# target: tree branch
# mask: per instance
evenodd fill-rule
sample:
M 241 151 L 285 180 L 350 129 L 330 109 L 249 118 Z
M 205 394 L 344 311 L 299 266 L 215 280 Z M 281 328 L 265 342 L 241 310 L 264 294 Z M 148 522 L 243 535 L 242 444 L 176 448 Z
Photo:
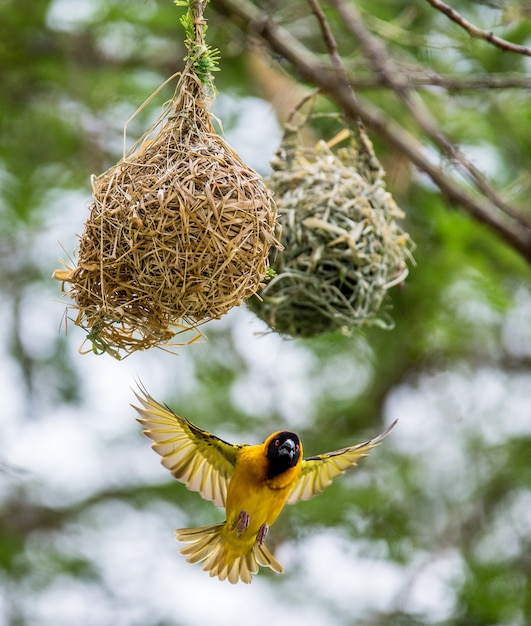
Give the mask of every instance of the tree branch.
M 338 79 L 338 70 L 313 53 L 296 39 L 289 31 L 273 22 L 270 17 L 247 0 L 216 0 L 216 8 L 226 15 L 244 31 L 257 36 L 266 42 L 272 51 L 290 62 L 301 78 L 317 86 L 334 100 L 352 122 L 356 124 L 359 119 L 386 143 L 404 155 L 421 171 L 428 175 L 450 202 L 460 206 L 477 220 L 485 224 L 523 256 L 531 264 L 531 230 L 525 217 L 515 211 L 515 216 L 506 215 L 487 197 L 479 197 L 467 190 L 442 168 L 434 164 L 429 158 L 423 146 L 417 139 L 384 113 L 381 109 L 354 96 L 351 86 Z
M 343 75 L 344 79 L 348 82 L 346 70 L 342 61 L 339 55 L 336 41 L 328 22 L 318 0 L 308 0 L 313 12 L 317 19 L 326 45 L 328 49 L 330 58 L 332 63 L 338 72 Z
M 528 56 L 531 56 L 531 48 L 510 42 L 499 37 L 488 31 L 481 29 L 470 22 L 454 9 L 440 0 L 427 0 L 433 7 L 444 14 L 468 32 L 471 36 L 483 39 L 505 51 L 509 51 Z
M 433 86 L 437 86 L 452 91 L 458 91 L 488 89 L 531 89 L 531 77 L 522 74 L 514 73 L 505 73 L 501 74 L 468 76 L 464 77 L 448 75 L 442 75 L 425 69 L 408 68 L 408 86 L 412 87 Z M 385 82 L 380 76 L 368 86 L 369 78 L 364 83 L 363 79 L 352 79 L 351 83 L 355 86 L 362 88 L 378 86 L 385 86 Z
M 531 77 L 515 73 L 505 73 L 497 75 L 456 76 L 439 74 L 428 69 L 414 66 L 395 63 L 398 69 L 404 76 L 404 85 L 411 90 L 426 87 L 439 87 L 448 91 L 461 92 L 467 91 L 517 89 L 531 90 Z M 360 76 L 349 70 L 349 83 L 355 89 L 365 90 L 369 89 L 388 88 L 389 86 L 384 78 L 378 75 Z
M 358 39 L 362 48 L 374 71 L 384 79 L 388 85 L 403 101 L 420 127 L 447 156 L 461 167 L 465 176 L 500 210 L 515 219 L 523 218 L 519 212 L 505 202 L 497 193 L 484 176 L 465 156 L 459 148 L 445 134 L 416 91 L 412 90 L 404 79 L 403 73 L 396 67 L 391 55 L 381 41 L 372 35 L 366 27 L 358 10 L 353 4 L 348 4 L 343 0 L 328 0 L 336 9 L 344 21 L 346 26 Z M 531 222 L 526 225 L 531 228 Z

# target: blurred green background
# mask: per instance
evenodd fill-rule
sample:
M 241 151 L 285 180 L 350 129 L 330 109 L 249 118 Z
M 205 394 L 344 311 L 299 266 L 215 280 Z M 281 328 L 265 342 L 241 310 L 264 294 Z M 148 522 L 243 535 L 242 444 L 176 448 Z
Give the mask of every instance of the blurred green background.
M 184 53 L 178 10 L 170 0 L 0 0 L 0 581 L 0 623 L 10 626 L 155 626 L 247 623 L 260 626 L 283 620 L 292 624 L 524 626 L 531 621 L 531 302 L 529 266 L 491 232 L 445 202 L 438 189 L 374 137 L 376 152 L 388 171 L 388 187 L 408 216 L 402 225 L 416 242 L 415 265 L 404 285 L 393 289 L 388 305 L 396 326 L 391 332 L 375 328 L 346 337 L 338 333 L 304 341 L 286 340 L 272 333 L 244 306 L 203 328 L 209 341 L 178 349 L 178 357 L 156 349 L 118 362 L 106 355 L 78 354 L 84 333 L 70 322 L 65 335 L 65 300 L 51 275 L 61 258 L 73 258 L 90 202 L 90 174 L 103 172 L 121 157 L 123 124 L 166 78 L 180 69 Z M 222 512 L 170 479 L 142 434 L 129 405 L 137 376 L 154 396 L 196 423 L 229 440 L 256 443 L 281 426 L 299 431 L 308 455 L 363 441 L 399 417 L 394 433 L 352 472 L 314 500 L 285 510 L 267 539 L 287 573 L 282 577 L 262 570 L 250 587 L 223 584 L 184 562 L 172 535 L 175 527 L 203 525 L 222 519 Z M 530 61 L 472 38 L 423 1 L 367 0 L 358 3 L 371 30 L 386 41 L 396 59 L 465 81 L 480 76 L 505 77 L 528 88 L 422 89 L 422 97 L 456 142 L 512 202 L 528 207 L 531 165 Z M 209 43 L 222 51 L 214 112 L 222 121 L 228 140 L 249 164 L 265 175 L 281 135 L 277 118 L 297 97 L 297 83 L 266 67 L 236 25 L 218 11 L 214 0 L 207 10 Z M 507 1 L 475 2 L 460 0 L 452 4 L 470 19 L 512 41 L 531 45 L 531 21 L 523 3 Z M 258 5 L 315 50 L 324 48 L 305 2 L 263 0 Z M 128 126 L 129 138 L 138 138 L 173 92 L 168 85 Z M 368 84 L 362 94 L 407 127 L 405 112 L 384 89 Z M 328 12 L 344 55 L 364 76 L 364 60 L 332 11 Z

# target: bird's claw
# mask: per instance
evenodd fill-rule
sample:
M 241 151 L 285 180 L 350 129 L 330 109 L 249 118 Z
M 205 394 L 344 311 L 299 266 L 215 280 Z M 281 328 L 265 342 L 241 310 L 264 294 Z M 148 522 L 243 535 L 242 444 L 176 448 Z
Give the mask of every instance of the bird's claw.
M 267 535 L 269 531 L 269 526 L 267 523 L 263 523 L 265 524 L 262 524 L 258 532 L 257 536 L 257 540 L 259 544 L 259 545 L 263 545 L 266 539 Z
M 242 510 L 239 514 L 234 523 L 232 529 L 236 529 L 236 533 L 239 538 L 245 530 L 249 527 L 250 521 L 250 516 L 246 511 Z

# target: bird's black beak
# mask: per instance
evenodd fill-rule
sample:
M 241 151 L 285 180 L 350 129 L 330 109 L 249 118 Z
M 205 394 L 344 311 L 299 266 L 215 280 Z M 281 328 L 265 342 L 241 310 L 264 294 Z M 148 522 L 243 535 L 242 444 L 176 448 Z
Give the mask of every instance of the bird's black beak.
M 290 459 L 293 459 L 296 451 L 296 446 L 295 442 L 291 439 L 287 439 L 279 446 L 278 451 L 279 456 L 289 456 Z

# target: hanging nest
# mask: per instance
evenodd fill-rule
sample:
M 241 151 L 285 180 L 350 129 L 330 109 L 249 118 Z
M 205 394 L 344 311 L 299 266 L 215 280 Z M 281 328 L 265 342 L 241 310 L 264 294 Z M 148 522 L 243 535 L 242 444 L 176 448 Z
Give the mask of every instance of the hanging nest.
M 173 99 L 158 120 L 120 162 L 92 180 L 93 200 L 80 242 L 77 267 L 56 271 L 53 277 L 66 282 L 77 311 L 75 323 L 85 329 L 95 351 L 106 351 L 115 356 L 168 343 L 177 332 L 192 329 L 205 322 L 220 317 L 252 295 L 259 289 L 266 274 L 270 247 L 279 245 L 275 238 L 276 210 L 270 194 L 260 178 L 215 132 L 208 109 L 203 85 L 190 60 L 180 79 Z
M 405 216 L 386 189 L 383 170 L 375 155 L 370 141 L 360 123 L 355 129 L 342 129 L 329 144 L 322 141 L 311 147 L 302 146 L 301 130 L 307 120 L 297 126 L 288 121 L 281 146 L 272 161 L 273 171 L 266 183 L 275 195 L 284 249 L 276 255 L 271 267 L 277 275 L 248 304 L 274 330 L 293 337 L 311 337 L 340 329 L 347 332 L 355 327 L 376 324 L 386 327 L 392 327 L 392 320 L 382 307 L 388 289 L 404 280 L 408 272 L 406 261 L 411 258 L 412 245 L 409 237 L 395 221 Z

